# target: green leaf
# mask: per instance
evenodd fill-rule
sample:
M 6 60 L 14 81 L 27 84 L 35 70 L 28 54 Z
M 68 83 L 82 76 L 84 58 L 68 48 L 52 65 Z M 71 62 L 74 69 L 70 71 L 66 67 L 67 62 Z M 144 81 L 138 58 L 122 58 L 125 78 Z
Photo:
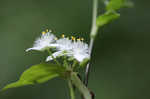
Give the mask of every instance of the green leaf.
M 9 84 L 2 89 L 2 90 L 6 90 L 10 88 L 12 88 L 28 85 L 33 85 L 39 83 L 43 83 L 51 79 L 59 76 L 63 76 L 65 71 L 64 67 L 53 64 L 49 64 L 44 63 L 36 65 L 35 65 L 31 67 L 24 72 L 23 73 L 18 81 L 13 83 Z
M 106 5 L 106 9 L 107 11 L 114 10 L 114 11 L 118 10 L 123 7 L 132 7 L 133 5 L 133 3 L 131 1 L 127 0 L 112 0 L 108 1 L 108 3 Z
M 105 14 L 98 16 L 98 17 L 96 21 L 97 26 L 100 27 L 104 26 L 104 25 L 109 23 L 114 20 L 120 17 L 120 14 L 117 13 L 112 11 L 108 11 L 110 12 L 106 12 Z

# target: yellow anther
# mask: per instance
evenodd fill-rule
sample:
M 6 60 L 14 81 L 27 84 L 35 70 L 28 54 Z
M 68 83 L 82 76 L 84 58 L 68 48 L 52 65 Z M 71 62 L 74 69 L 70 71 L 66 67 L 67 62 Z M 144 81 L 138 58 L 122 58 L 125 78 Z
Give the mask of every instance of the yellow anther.
M 72 35 L 71 37 L 72 41 L 74 37 Z
M 67 37 L 67 40 L 69 40 L 69 37 Z
M 58 40 L 57 36 L 56 38 L 53 39 Z
M 52 31 L 50 28 L 49 32 L 51 33 Z
M 42 33 L 43 35 L 47 33 L 45 32 L 44 30 Z
M 79 39 L 78 37 L 77 41 L 81 41 L 80 37 Z
M 84 41 L 84 38 L 81 38 L 81 41 Z
M 62 38 L 66 37 L 64 36 L 66 35 L 62 34 Z
M 46 32 L 49 32 L 48 28 L 47 30 L 46 28 Z
M 74 41 L 77 39 L 74 37 L 71 39 Z
M 72 41 L 74 38 L 72 35 L 71 37 Z

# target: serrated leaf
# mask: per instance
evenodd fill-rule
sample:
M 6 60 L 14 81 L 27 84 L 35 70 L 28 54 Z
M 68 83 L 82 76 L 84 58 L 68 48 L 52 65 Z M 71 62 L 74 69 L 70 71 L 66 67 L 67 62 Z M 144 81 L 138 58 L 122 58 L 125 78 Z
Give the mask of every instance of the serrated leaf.
M 117 10 L 118 10 L 123 7 L 127 7 L 131 6 L 129 7 L 133 6 L 133 3 L 131 1 L 127 0 L 112 0 L 108 1 L 108 2 L 106 6 L 106 9 L 107 11 L 112 10 L 116 11 Z
M 63 76 L 63 74 L 65 71 L 64 67 L 53 64 L 48 64 L 45 63 L 41 64 L 35 65 L 31 67 L 24 72 L 23 73 L 18 81 L 13 83 L 9 84 L 2 89 L 2 90 L 6 90 L 6 89 L 18 87 L 28 85 L 33 85 L 39 83 L 43 83 L 51 79 L 59 76 Z
M 114 20 L 120 17 L 120 14 L 119 14 L 115 12 L 109 11 L 111 12 L 107 12 L 104 14 L 99 16 L 96 21 L 97 26 L 100 27 L 104 26 L 104 25 L 109 23 Z

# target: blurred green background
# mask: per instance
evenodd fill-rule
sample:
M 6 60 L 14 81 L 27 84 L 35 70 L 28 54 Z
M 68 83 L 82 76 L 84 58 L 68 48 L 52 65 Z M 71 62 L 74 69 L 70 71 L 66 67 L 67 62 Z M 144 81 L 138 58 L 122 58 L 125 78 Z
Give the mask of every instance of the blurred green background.
M 132 0 L 135 4 L 134 8 L 130 9 L 121 9 L 121 18 L 118 20 L 106 26 L 99 31 L 99 35 L 97 37 L 93 52 L 91 73 L 89 83 L 89 88 L 96 93 L 96 99 L 150 99 L 150 59 L 150 27 L 150 14 L 149 12 L 150 8 L 149 3 L 150 5 L 150 0 Z M 90 31 L 91 23 L 92 0 L 0 0 L 0 67 L 0 88 L 2 88 L 7 84 L 17 80 L 23 71 L 28 68 L 33 64 L 37 64 L 45 60 L 47 53 L 32 52 L 26 53 L 25 50 L 26 48 L 31 47 L 35 38 L 39 36 L 41 31 L 45 30 L 47 28 L 52 29 L 57 35 L 61 35 L 63 32 L 67 35 L 75 35 L 77 36 L 82 35 L 88 43 L 89 38 L 88 36 Z M 12 89 L 0 93 L 0 99 L 69 99 L 68 89 L 66 82 L 61 79 L 54 79 L 43 84 L 32 86 L 30 86 Z M 100 3 L 99 13 L 104 12 L 100 9 L 104 6 Z

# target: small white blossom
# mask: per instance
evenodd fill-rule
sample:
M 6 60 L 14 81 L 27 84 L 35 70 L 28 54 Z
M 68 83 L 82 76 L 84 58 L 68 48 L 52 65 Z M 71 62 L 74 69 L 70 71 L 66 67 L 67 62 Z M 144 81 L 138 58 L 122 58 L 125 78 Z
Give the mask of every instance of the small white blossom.
M 72 52 L 71 53 L 72 45 L 72 41 L 67 38 L 60 38 L 62 39 L 58 39 L 54 45 L 53 43 L 54 48 L 55 46 L 57 50 L 57 52 L 55 52 L 50 56 L 47 57 L 46 61 L 54 60 L 52 59 L 54 58 L 66 55 L 67 56 L 71 56 Z
M 50 61 L 54 59 L 53 58 L 61 57 L 62 56 L 66 56 L 64 55 L 68 56 L 72 56 L 72 53 L 67 52 L 63 51 L 58 51 L 56 52 L 55 52 L 50 56 L 47 57 L 46 61 Z
M 78 61 L 81 62 L 85 59 L 89 59 L 90 58 L 88 45 L 82 41 L 73 41 L 66 38 L 62 38 L 58 40 L 57 40 L 55 45 L 58 51 L 52 54 L 52 56 L 48 56 L 46 60 L 47 61 L 53 60 L 53 58 L 54 58 L 66 55 L 67 56 L 72 57 Z
M 42 51 L 48 48 L 52 47 L 53 43 L 55 42 L 55 38 L 56 38 L 54 35 L 49 32 L 45 33 L 42 33 L 41 37 L 40 37 L 36 39 L 32 48 L 29 48 L 25 51 L 35 50 Z
M 67 38 L 62 38 L 56 41 L 56 48 L 59 50 L 64 51 L 68 51 L 72 49 L 72 41 Z
M 75 41 L 77 42 L 73 42 L 73 47 L 72 45 L 73 48 L 72 49 L 73 57 L 80 62 L 81 62 L 85 59 L 89 59 L 90 58 L 89 51 L 88 44 L 85 43 L 81 41 Z

